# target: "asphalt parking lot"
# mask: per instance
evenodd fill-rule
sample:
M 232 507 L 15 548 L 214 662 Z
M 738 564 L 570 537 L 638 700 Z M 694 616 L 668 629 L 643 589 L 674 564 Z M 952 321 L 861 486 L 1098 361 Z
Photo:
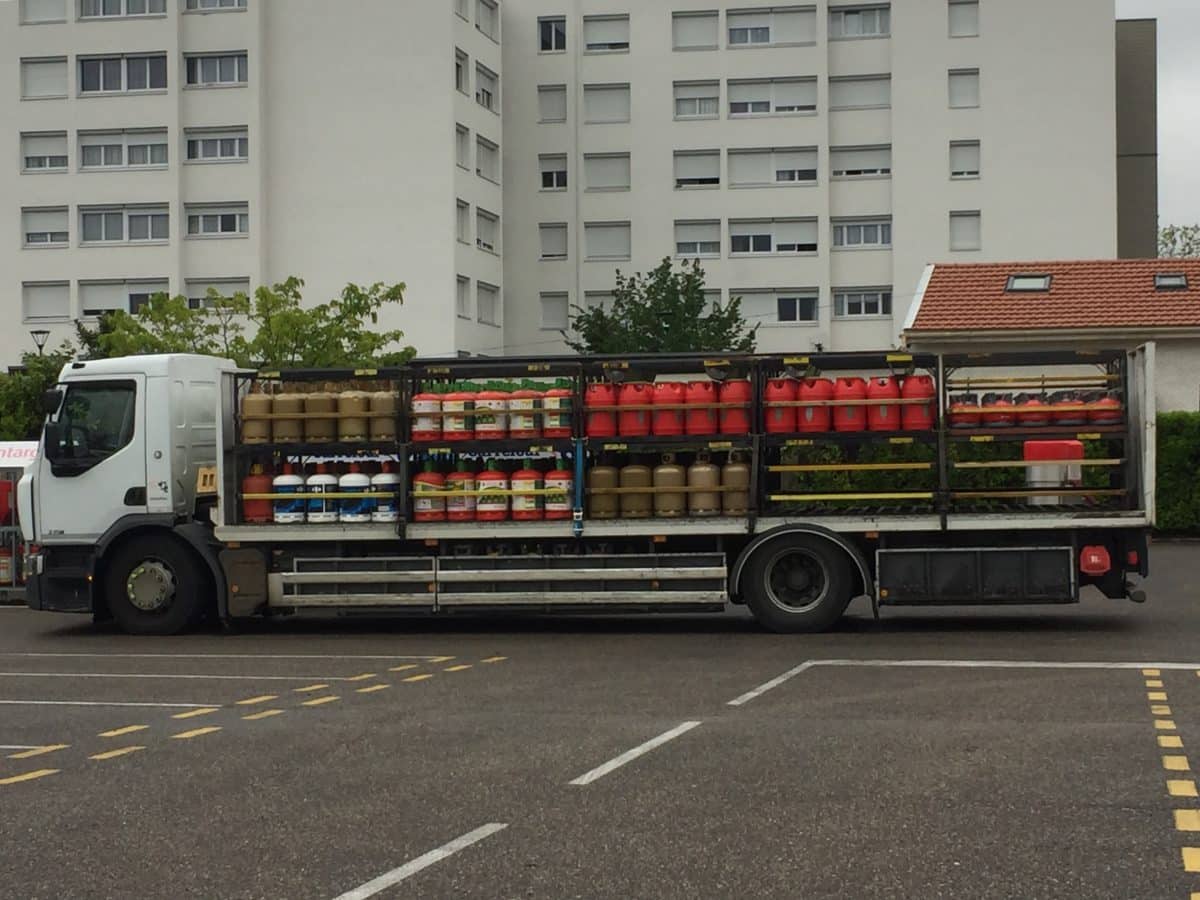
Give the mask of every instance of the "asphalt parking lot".
M 1078 607 L 1027 610 L 888 612 L 878 624 L 860 607 L 832 634 L 799 637 L 764 634 L 740 611 L 716 618 L 262 623 L 234 634 L 206 633 L 174 638 L 131 638 L 77 618 L 0 607 L 0 897 L 509 898 L 841 897 L 1200 898 L 1200 800 L 1189 752 L 1200 746 L 1199 545 L 1157 545 L 1145 607 L 1090 597 Z

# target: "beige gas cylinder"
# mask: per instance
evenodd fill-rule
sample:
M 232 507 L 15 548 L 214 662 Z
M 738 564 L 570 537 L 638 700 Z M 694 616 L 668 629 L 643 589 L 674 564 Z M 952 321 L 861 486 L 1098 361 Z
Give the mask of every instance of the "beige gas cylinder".
M 668 488 L 682 488 L 686 486 L 687 474 L 685 468 L 676 463 L 674 453 L 662 455 L 662 463 L 653 470 L 653 483 L 655 488 L 654 501 L 655 517 L 670 518 L 684 517 L 687 510 L 686 492 L 663 491 Z
M 700 453 L 694 464 L 688 468 L 687 481 L 689 489 L 688 506 L 690 515 L 699 517 L 716 516 L 721 513 L 720 486 L 720 469 L 710 461 L 707 454 Z
M 242 424 L 242 442 L 248 444 L 269 443 L 271 439 L 271 421 L 266 418 L 254 418 L 258 416 L 269 416 L 273 409 L 273 403 L 272 396 L 266 393 L 254 392 L 243 396 L 241 410 L 243 419 Z
M 395 393 L 391 391 L 380 391 L 370 394 L 370 408 L 371 412 L 370 427 L 370 437 L 372 441 L 390 441 L 396 438 L 396 424 L 397 398 Z
M 303 441 L 304 437 L 303 419 L 299 417 L 305 410 L 306 395 L 294 393 L 281 393 L 274 396 L 273 403 L 273 412 L 276 416 L 297 415 L 297 418 L 275 418 L 272 422 L 273 442 L 278 443 L 298 443 Z
M 748 513 L 749 503 L 750 467 L 739 454 L 731 453 L 727 464 L 722 468 L 721 481 L 723 489 L 722 498 L 723 514 L 727 516 L 742 516 Z
M 338 421 L 338 440 L 343 442 L 366 441 L 369 435 L 370 394 L 362 391 L 351 390 L 341 392 L 337 397 Z
M 631 464 L 620 468 L 619 478 L 620 488 L 636 488 L 644 490 L 620 494 L 620 518 L 637 519 L 649 518 L 652 513 L 652 494 L 649 490 L 652 486 L 652 471 L 647 465 Z
M 589 519 L 616 519 L 618 514 L 618 497 L 615 493 L 595 494 L 590 492 L 600 490 L 611 490 L 617 488 L 619 480 L 618 470 L 614 466 L 601 465 L 593 467 L 587 471 L 588 505 Z
M 334 441 L 337 435 L 337 396 L 327 391 L 321 391 L 308 394 L 305 400 L 305 412 L 309 414 L 318 413 L 330 413 L 330 418 L 306 418 L 304 423 L 305 441 L 312 443 L 322 443 Z

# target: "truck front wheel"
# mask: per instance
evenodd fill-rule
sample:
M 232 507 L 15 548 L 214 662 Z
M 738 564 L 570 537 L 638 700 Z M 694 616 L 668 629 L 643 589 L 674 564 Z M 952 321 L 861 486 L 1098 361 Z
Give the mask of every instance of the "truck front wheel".
M 756 549 L 748 562 L 742 581 L 743 594 L 756 619 L 766 628 L 779 633 L 814 632 L 826 630 L 839 620 L 851 600 L 853 577 L 850 558 L 843 550 L 826 540 L 808 535 L 781 536 Z
M 169 635 L 179 633 L 198 621 L 203 611 L 203 576 L 194 554 L 178 541 L 163 535 L 140 535 L 117 547 L 105 567 L 104 586 L 108 608 L 117 624 L 127 633 L 145 635 Z

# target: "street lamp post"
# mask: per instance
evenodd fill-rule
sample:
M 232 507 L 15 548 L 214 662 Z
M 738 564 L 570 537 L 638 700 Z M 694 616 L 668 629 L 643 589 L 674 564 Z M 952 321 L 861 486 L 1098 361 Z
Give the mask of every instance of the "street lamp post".
M 50 334 L 49 330 L 41 329 L 30 330 L 30 335 L 36 345 L 39 357 L 43 355 L 44 347 Z

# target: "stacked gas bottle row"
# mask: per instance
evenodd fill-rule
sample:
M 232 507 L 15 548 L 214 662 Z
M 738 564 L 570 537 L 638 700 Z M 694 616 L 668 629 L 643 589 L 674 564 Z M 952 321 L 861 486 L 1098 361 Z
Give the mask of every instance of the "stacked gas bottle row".
M 769 379 L 764 390 L 765 431 L 772 434 L 881 431 L 926 431 L 934 428 L 936 403 L 936 384 L 930 375 L 913 375 L 904 376 L 885 375 L 868 378 L 846 376 L 833 379 L 810 377 L 801 379 L 782 377 Z
M 430 459 L 412 481 L 413 518 L 416 522 L 529 521 L 571 519 L 574 506 L 574 475 L 558 460 L 551 469 L 544 471 L 528 460 L 511 472 L 512 464 L 493 459 L 477 472 L 468 460 L 460 459 L 452 472 L 445 472 L 437 461 Z
M 248 524 L 274 524 L 395 523 L 398 519 L 398 500 L 399 476 L 393 472 L 392 462 L 384 461 L 380 463 L 354 462 L 341 466 L 331 463 L 314 463 L 307 475 L 291 463 L 285 463 L 278 475 L 268 474 L 260 464 L 252 464 L 250 473 L 243 482 L 243 519 Z M 270 499 L 259 499 L 253 495 L 277 495 Z
M 727 464 L 719 467 L 704 454 L 697 454 L 695 462 L 686 467 L 678 463 L 674 455 L 665 453 L 656 467 L 634 463 L 619 467 L 605 464 L 593 466 L 587 471 L 588 513 L 590 519 L 629 519 L 734 516 L 746 515 L 750 505 L 750 466 L 736 453 L 730 453 Z
M 241 401 L 242 442 L 246 444 L 274 443 L 281 444 L 369 441 L 393 441 L 396 437 L 397 394 L 392 391 L 322 390 L 310 393 L 288 392 L 273 394 L 256 391 L 245 395 Z
M 559 379 L 553 385 L 525 380 L 519 385 L 512 382 L 491 382 L 481 385 L 470 382 L 459 382 L 427 386 L 413 396 L 411 406 L 413 419 L 412 440 L 419 443 L 515 439 L 566 439 L 572 436 L 573 391 L 569 380 Z
M 951 428 L 1043 427 L 1052 426 L 1117 425 L 1123 423 L 1124 409 L 1117 392 L 1064 390 L 1047 394 L 1015 393 L 961 393 L 950 396 L 946 418 Z
M 590 382 L 585 389 L 586 436 L 596 438 L 663 436 L 746 435 L 752 430 L 750 409 L 753 393 L 749 379 L 734 378 L 719 382 L 709 380 L 642 382 L 633 382 L 617 385 L 606 382 Z

